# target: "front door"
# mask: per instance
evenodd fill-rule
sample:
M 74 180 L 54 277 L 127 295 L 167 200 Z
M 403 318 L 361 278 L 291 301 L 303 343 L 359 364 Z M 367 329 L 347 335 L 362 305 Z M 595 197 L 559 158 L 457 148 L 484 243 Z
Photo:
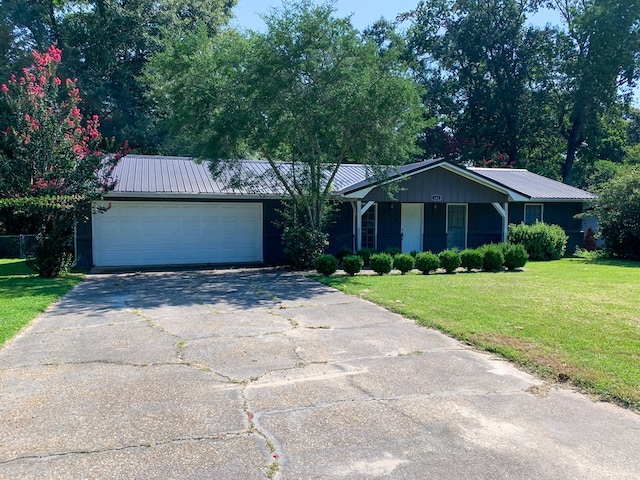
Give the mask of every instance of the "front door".
M 459 250 L 465 250 L 467 243 L 467 204 L 447 204 L 447 249 L 457 248 Z
M 422 250 L 423 231 L 424 205 L 420 203 L 403 203 L 401 206 L 402 253 L 408 253 L 412 251 L 421 252 Z

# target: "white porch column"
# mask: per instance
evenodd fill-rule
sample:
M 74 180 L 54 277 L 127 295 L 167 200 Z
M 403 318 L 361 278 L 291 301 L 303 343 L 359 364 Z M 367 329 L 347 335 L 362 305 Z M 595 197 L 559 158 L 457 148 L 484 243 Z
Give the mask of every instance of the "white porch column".
M 504 205 L 497 203 L 492 203 L 493 206 L 500 215 L 502 219 L 502 242 L 507 242 L 508 234 L 508 203 L 504 203 Z
M 355 203 L 356 230 L 355 234 L 356 238 L 356 251 L 361 250 L 362 246 L 362 203 L 359 199 Z
M 368 201 L 363 207 L 362 201 L 358 200 L 355 202 L 356 208 L 356 251 L 361 250 L 362 248 L 362 216 L 376 203 L 373 201 Z

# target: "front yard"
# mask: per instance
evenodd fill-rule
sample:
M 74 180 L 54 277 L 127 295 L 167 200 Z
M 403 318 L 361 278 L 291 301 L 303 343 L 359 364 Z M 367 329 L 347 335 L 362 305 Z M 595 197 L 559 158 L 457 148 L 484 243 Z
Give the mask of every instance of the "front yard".
M 50 304 L 61 297 L 82 280 L 82 274 L 72 274 L 62 278 L 54 279 L 42 279 L 34 275 L 27 269 L 24 260 L 12 259 L 0 259 L 0 346 L 12 337 L 40 313 L 44 311 Z
M 415 319 L 422 325 L 435 328 L 477 347 L 499 354 L 552 381 L 568 382 L 604 399 L 640 410 L 640 263 L 608 261 L 588 261 L 580 259 L 564 259 L 559 261 L 528 263 L 524 271 L 519 272 L 422 275 L 418 274 L 375 276 L 359 275 L 354 277 L 334 276 L 319 280 L 344 292 L 370 300 L 407 317 Z

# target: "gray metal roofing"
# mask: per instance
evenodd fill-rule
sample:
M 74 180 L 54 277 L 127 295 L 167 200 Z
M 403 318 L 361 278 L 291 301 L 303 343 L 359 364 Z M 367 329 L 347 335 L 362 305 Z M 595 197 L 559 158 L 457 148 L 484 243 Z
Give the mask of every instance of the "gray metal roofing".
M 592 194 L 577 188 L 531 172 L 525 169 L 487 168 L 482 168 L 468 167 L 469 170 L 494 182 L 524 195 L 533 200 L 578 200 L 583 201 L 597 198 Z
M 113 192 L 118 194 L 217 195 L 251 195 L 274 196 L 282 195 L 283 189 L 269 173 L 271 170 L 268 162 L 259 160 L 242 160 L 237 163 L 235 172 L 255 180 L 250 185 L 238 186 L 231 183 L 231 175 L 226 170 L 219 178 L 214 179 L 209 169 L 208 161 L 200 163 L 189 157 L 134 155 L 128 155 L 121 159 L 114 171 L 114 176 L 118 182 Z M 502 187 L 515 191 L 533 199 L 546 200 L 588 200 L 596 197 L 587 192 L 538 175 L 525 170 L 513 169 L 500 169 L 468 168 L 469 171 Z M 351 192 L 374 185 L 381 180 L 370 179 L 371 174 L 364 165 L 342 164 L 333 182 L 334 191 L 338 193 Z M 428 160 L 391 169 L 387 173 L 388 178 L 410 175 L 443 163 L 443 160 Z M 284 172 L 291 168 L 290 164 L 283 163 L 279 165 Z

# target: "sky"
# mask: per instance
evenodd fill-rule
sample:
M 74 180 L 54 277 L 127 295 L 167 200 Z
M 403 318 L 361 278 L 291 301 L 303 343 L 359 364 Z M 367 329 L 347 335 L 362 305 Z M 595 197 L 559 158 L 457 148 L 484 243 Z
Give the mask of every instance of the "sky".
M 336 0 L 337 16 L 344 17 L 352 14 L 352 22 L 355 28 L 362 30 L 369 26 L 382 17 L 388 20 L 394 20 L 398 14 L 410 11 L 417 6 L 419 0 Z M 272 7 L 280 7 L 282 3 L 280 0 L 239 0 L 233 12 L 236 18 L 232 21 L 232 25 L 242 28 L 257 30 L 264 28 L 264 24 L 260 17 L 261 14 L 268 13 Z M 558 23 L 557 15 L 547 11 L 536 15 L 532 20 L 534 24 L 542 26 L 548 22 Z

